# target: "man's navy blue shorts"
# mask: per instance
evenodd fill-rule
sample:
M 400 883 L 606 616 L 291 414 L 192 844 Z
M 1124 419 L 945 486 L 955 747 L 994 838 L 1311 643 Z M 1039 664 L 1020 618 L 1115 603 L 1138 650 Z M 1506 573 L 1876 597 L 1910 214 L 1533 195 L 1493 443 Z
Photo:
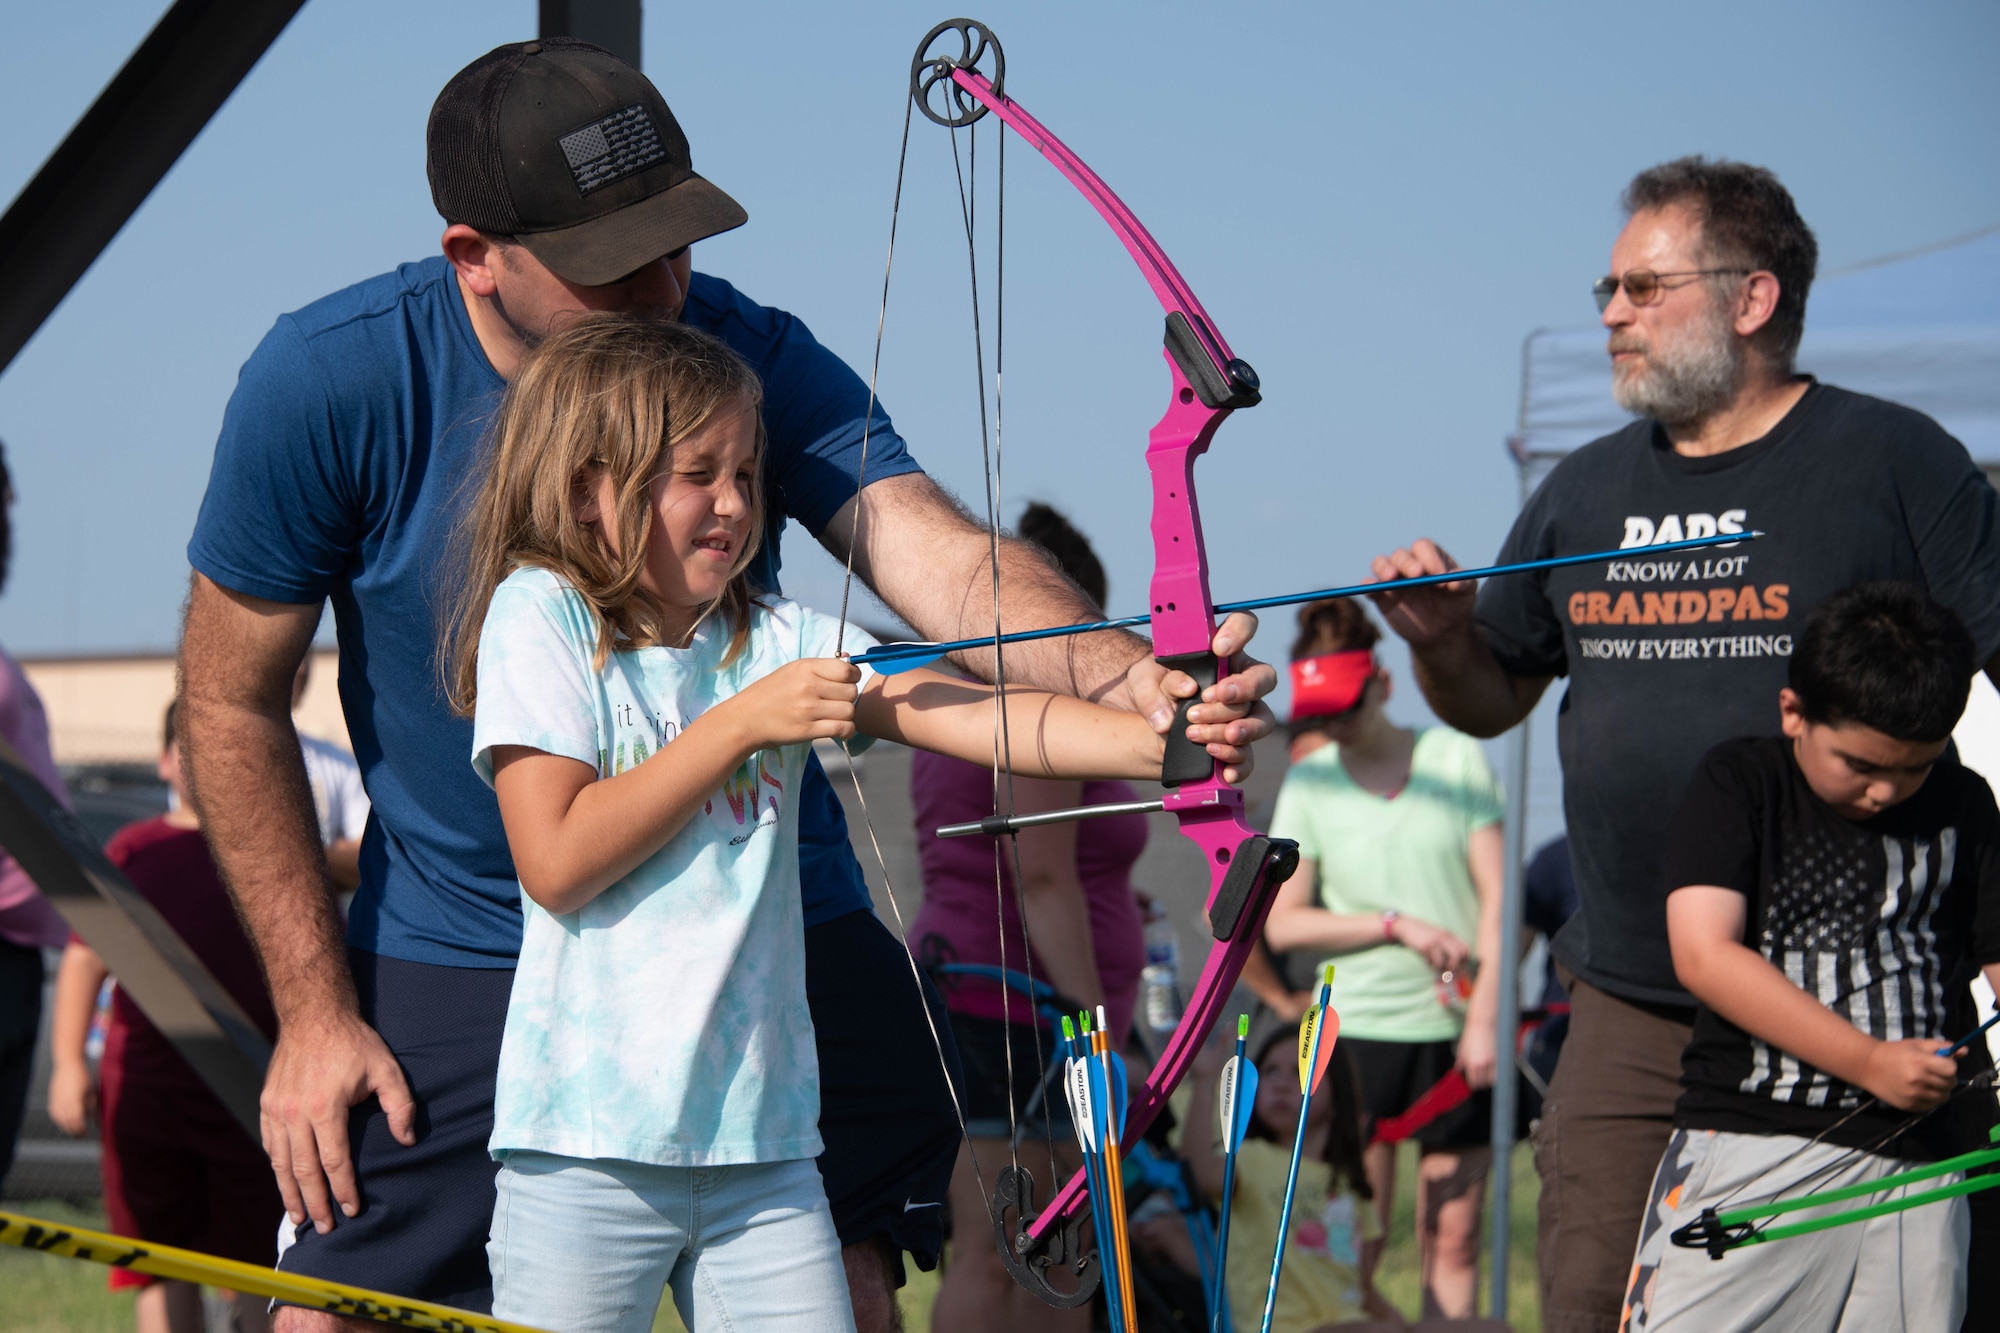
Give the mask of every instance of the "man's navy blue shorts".
M 834 1220 L 843 1246 L 883 1236 L 893 1252 L 895 1285 L 903 1285 L 902 1253 L 907 1251 L 926 1272 L 936 1267 L 944 1238 L 943 1206 L 962 1137 L 951 1085 L 964 1086 L 953 1034 L 943 1002 L 926 977 L 921 983 L 903 946 L 873 912 L 863 910 L 827 921 L 806 930 L 808 1000 L 815 1027 L 821 1094 L 820 1132 L 826 1149 L 818 1161 Z
M 498 1059 L 513 971 L 424 964 L 350 951 L 362 1016 L 380 1033 L 402 1066 L 417 1101 L 417 1144 L 405 1148 L 390 1135 L 386 1117 L 372 1099 L 353 1109 L 348 1126 L 364 1207 L 322 1236 L 308 1223 L 296 1229 L 277 1266 L 286 1271 L 487 1313 L 493 1300 L 485 1256 L 498 1165 L 488 1154 Z M 951 1097 L 904 949 L 872 913 L 862 910 L 806 930 L 807 983 L 820 1069 L 824 1153 L 819 1162 L 835 1224 L 844 1245 L 880 1236 L 928 1270 L 936 1265 L 942 1242 L 942 1206 L 960 1139 Z M 926 983 L 922 993 L 937 1022 L 954 1079 L 957 1059 L 942 1004 Z

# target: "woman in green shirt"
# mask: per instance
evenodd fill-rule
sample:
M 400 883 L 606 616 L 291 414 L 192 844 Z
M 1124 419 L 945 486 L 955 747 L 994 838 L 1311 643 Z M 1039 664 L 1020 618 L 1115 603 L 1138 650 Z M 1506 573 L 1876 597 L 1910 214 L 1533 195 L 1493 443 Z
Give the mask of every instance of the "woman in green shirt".
M 1339 958 L 1331 1003 L 1341 1018 L 1341 1043 L 1359 1066 L 1362 1103 L 1376 1121 L 1401 1113 L 1456 1065 L 1477 1094 L 1416 1132 L 1421 1154 L 1417 1212 L 1426 1315 L 1462 1318 L 1474 1315 L 1481 1211 L 1489 1160 L 1489 1098 L 1499 1059 L 1495 1038 L 1497 967 L 1484 969 L 1469 989 L 1464 981 L 1475 960 L 1494 958 L 1499 946 L 1503 851 L 1501 790 L 1476 740 L 1444 727 L 1404 728 L 1384 715 L 1393 682 L 1373 656 L 1380 633 L 1359 603 L 1344 600 L 1309 604 L 1299 612 L 1300 634 L 1293 651 L 1293 760 L 1278 797 L 1271 832 L 1301 845 L 1300 868 L 1278 892 L 1264 934 L 1271 949 Z M 1395 1148 L 1377 1143 L 1366 1150 L 1365 1167 L 1385 1229 L 1394 1192 Z

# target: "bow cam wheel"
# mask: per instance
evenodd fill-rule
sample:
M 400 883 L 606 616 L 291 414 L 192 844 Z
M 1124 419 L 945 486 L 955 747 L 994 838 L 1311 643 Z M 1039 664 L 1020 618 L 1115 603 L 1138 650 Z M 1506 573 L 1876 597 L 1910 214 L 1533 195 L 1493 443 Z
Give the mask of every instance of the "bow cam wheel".
M 989 109 L 951 80 L 951 73 L 958 68 L 982 74 L 997 92 L 1004 93 L 1005 57 L 995 36 L 979 21 L 960 18 L 937 24 L 920 43 L 911 66 L 911 96 L 925 116 L 936 123 L 953 129 L 971 125 L 986 115 Z

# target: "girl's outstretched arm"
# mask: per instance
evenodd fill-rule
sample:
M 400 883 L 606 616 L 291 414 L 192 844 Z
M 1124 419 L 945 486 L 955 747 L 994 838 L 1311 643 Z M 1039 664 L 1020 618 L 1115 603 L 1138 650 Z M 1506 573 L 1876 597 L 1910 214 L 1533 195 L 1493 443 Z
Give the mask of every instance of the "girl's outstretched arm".
M 852 737 L 858 668 L 836 659 L 807 659 L 789 663 L 693 720 L 680 735 L 636 767 L 605 779 L 589 764 L 522 745 L 494 746 L 492 757 L 496 792 L 523 893 L 557 915 L 575 911 L 631 872 L 677 834 L 743 761 L 758 750 L 822 738 Z
M 1017 775 L 1042 778 L 1118 778 L 1158 781 L 1165 744 L 1142 717 L 1040 689 L 1009 686 L 1004 697 L 1008 728 L 1000 759 Z M 915 670 L 891 676 L 875 676 L 863 691 L 856 712 L 857 728 L 865 734 L 966 760 L 990 768 L 994 764 L 995 715 L 994 688 L 933 671 Z

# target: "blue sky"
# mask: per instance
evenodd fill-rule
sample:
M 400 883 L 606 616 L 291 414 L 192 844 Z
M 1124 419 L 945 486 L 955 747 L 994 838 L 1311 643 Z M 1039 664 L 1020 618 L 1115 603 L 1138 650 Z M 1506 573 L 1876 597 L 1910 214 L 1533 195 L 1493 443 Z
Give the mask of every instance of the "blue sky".
M 1515 475 L 1501 445 L 1517 410 L 1520 341 L 1533 328 L 1591 321 L 1588 283 L 1605 268 L 1620 186 L 1639 167 L 1694 150 L 1758 161 L 1780 172 L 1818 233 L 1826 271 L 2000 222 L 2000 8 L 1989 3 L 1208 5 L 987 3 L 977 9 L 1006 44 L 1010 91 L 1097 168 L 1156 234 L 1267 390 L 1266 404 L 1228 421 L 1198 474 L 1218 600 L 1350 581 L 1376 552 L 1427 533 L 1473 564 L 1492 556 L 1515 508 Z M 436 247 L 422 156 L 427 106 L 450 73 L 495 43 L 532 35 L 532 2 L 313 0 L 0 382 L 0 425 L 18 490 L 15 569 L 0 608 L 0 641 L 17 654 L 170 647 L 185 586 L 184 548 L 235 371 L 277 314 Z M 750 226 L 697 248 L 697 265 L 801 315 L 833 349 L 865 368 L 873 339 L 908 64 L 918 38 L 945 10 L 907 4 L 745 3 L 650 12 L 645 63 L 686 125 L 700 168 L 748 206 Z M 1150 560 L 1143 441 L 1165 401 L 1157 306 L 1121 249 L 1065 182 L 1015 140 L 1008 160 L 1006 517 L 1030 497 L 1062 505 L 1098 542 L 1119 613 L 1142 606 Z M 968 500 L 981 493 L 966 284 L 946 133 L 919 120 L 914 131 L 881 392 L 922 462 Z M 0 66 L 0 195 L 16 193 L 158 17 L 161 0 L 10 12 Z M 788 591 L 821 604 L 838 597 L 838 574 L 796 528 L 786 544 Z M 1285 621 L 1266 630 L 1268 655 L 1282 657 Z M 1407 689 L 1396 711 L 1423 714 Z

